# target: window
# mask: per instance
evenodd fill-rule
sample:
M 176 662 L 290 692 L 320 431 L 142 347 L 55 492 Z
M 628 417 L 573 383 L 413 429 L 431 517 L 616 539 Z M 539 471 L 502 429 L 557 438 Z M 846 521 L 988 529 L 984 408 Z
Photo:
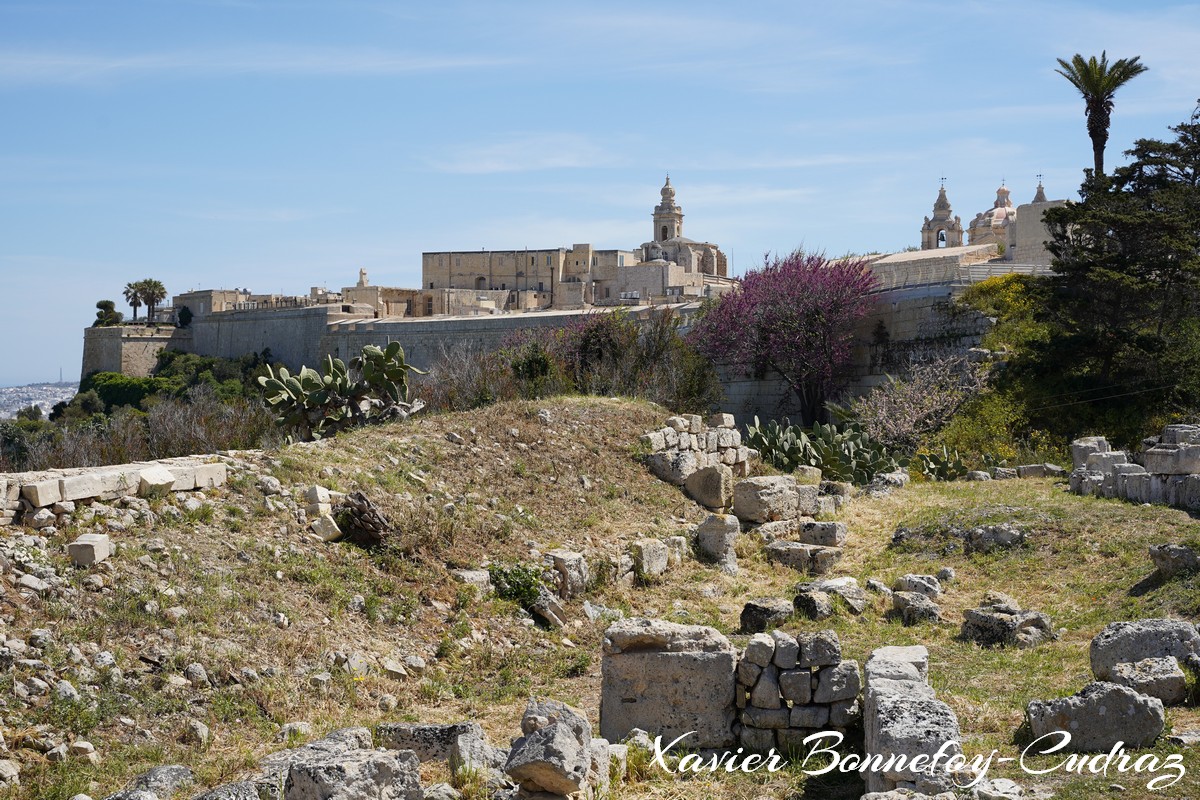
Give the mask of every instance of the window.
M 530 266 L 534 266 L 535 264 L 535 256 L 530 256 Z
M 552 257 L 550 254 L 546 254 L 546 266 L 551 266 L 552 264 L 552 260 L 551 262 Z
M 668 229 L 666 225 L 661 226 L 661 240 L 665 241 L 668 237 Z
M 622 267 L 625 266 L 625 259 L 624 255 L 619 255 L 618 258 L 618 266 Z
M 432 282 L 430 282 L 430 286 L 429 287 L 430 289 L 434 289 L 434 283 Z
M 604 296 L 606 299 L 610 297 L 611 289 L 607 286 L 604 291 Z
M 503 283 L 501 285 L 501 290 L 506 290 L 506 285 L 507 284 Z
M 540 292 L 544 291 L 544 286 L 543 282 L 539 282 L 538 285 L 538 291 Z
M 455 266 L 457 267 L 461 267 L 461 257 L 456 257 L 455 260 Z

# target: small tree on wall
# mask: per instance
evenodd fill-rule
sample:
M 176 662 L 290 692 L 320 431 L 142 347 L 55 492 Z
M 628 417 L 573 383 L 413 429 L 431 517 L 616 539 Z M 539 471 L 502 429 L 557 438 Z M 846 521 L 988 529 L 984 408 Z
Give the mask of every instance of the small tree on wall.
M 123 320 L 123 314 L 115 310 L 115 302 L 111 300 L 101 300 L 96 303 L 97 312 L 93 327 L 103 327 L 119 325 Z
M 762 268 L 746 273 L 739 288 L 722 296 L 700 319 L 690 335 L 696 347 L 711 360 L 742 366 L 761 376 L 773 371 L 785 380 L 797 398 L 804 417 L 811 420 L 821 416 L 824 404 L 849 377 L 855 326 L 870 308 L 869 293 L 876 285 L 876 279 L 863 259 L 829 260 L 822 255 L 797 250 L 783 257 L 765 258 Z

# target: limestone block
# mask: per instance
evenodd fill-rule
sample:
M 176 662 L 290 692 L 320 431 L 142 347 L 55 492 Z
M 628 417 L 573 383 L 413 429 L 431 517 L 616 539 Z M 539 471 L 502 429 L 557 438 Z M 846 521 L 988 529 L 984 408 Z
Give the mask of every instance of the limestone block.
M 1054 638 L 1049 616 L 1041 612 L 1022 610 L 1015 600 L 999 593 L 988 593 L 981 608 L 963 610 L 964 618 L 960 635 L 965 639 L 976 642 L 982 646 L 1013 646 L 1021 648 L 1029 648 Z
M 796 668 L 798 663 L 800 654 L 798 641 L 791 635 L 779 630 L 775 630 L 771 632 L 775 645 L 773 664 L 781 670 L 792 669 Z
M 1072 441 L 1071 448 L 1073 464 L 1075 470 L 1087 466 L 1088 457 L 1095 453 L 1106 453 L 1110 451 L 1110 446 L 1104 437 L 1086 437 Z
M 1087 465 L 1088 470 L 1106 473 L 1110 473 L 1117 464 L 1129 463 L 1127 455 L 1124 451 L 1114 451 L 1112 452 L 1101 452 L 1093 453 L 1088 456 Z M 1155 472 L 1155 470 L 1147 470 L 1151 472 Z
M 798 571 L 807 572 L 812 569 L 814 553 L 819 547 L 792 541 L 774 541 L 767 545 L 764 550 L 765 554 L 769 561 L 782 564 Z
M 1187 679 L 1176 658 L 1172 656 L 1149 658 L 1132 663 L 1123 663 L 1115 665 L 1110 672 L 1111 682 L 1128 687 L 1139 693 L 1157 698 L 1165 705 L 1175 705 L 1183 703 L 1187 697 Z
M 992 470 L 992 476 L 993 480 L 1004 480 L 1015 479 L 1018 477 L 1015 468 L 997 467 Z
M 773 637 L 766 633 L 755 633 L 747 644 L 744 655 L 745 660 L 749 662 L 764 668 L 770 665 L 774 659 L 775 641 Z
M 444 724 L 397 723 L 380 723 L 376 730 L 376 740 L 380 747 L 393 750 L 408 750 L 414 752 L 421 762 L 448 760 L 458 737 L 465 735 L 483 736 L 483 731 L 477 722 L 463 721 L 458 723 Z
M 860 704 L 857 699 L 849 699 L 830 703 L 830 725 L 836 728 L 846 728 L 859 720 L 862 714 Z
M 139 473 L 138 488 L 138 495 L 145 498 L 158 497 L 168 493 L 176 480 L 175 475 L 165 467 L 160 465 L 155 465 L 144 469 Z
M 1163 544 L 1149 546 L 1149 554 L 1158 574 L 1165 579 L 1200 570 L 1200 554 L 1189 547 L 1173 544 Z
M 710 509 L 723 509 L 732 502 L 734 481 L 732 471 L 725 465 L 715 465 L 698 469 L 686 478 L 685 487 L 689 496 L 700 504 Z
M 53 478 L 22 484 L 21 489 L 21 496 L 36 508 L 40 508 L 50 506 L 62 499 L 59 478 Z
M 735 671 L 738 658 L 736 649 L 716 630 L 703 626 L 685 626 L 655 620 L 629 619 L 616 622 L 607 630 L 601 667 L 602 677 L 600 721 L 601 735 L 610 741 L 621 741 L 635 728 L 656 732 L 669 741 L 692 730 L 697 732 L 683 743 L 690 748 L 720 748 L 734 745 L 733 726 L 735 718 Z
M 750 707 L 762 709 L 778 709 L 782 706 L 780 686 L 778 680 L 779 669 L 770 663 L 762 669 L 761 673 L 750 694 Z
M 820 468 L 802 465 L 797 467 L 792 474 L 798 485 L 820 485 L 822 480 L 822 473 Z
M 904 625 L 914 625 L 927 621 L 936 623 L 942 621 L 940 607 L 926 595 L 918 592 L 897 591 L 893 593 L 893 607 L 900 615 Z
M 872 696 L 866 715 L 867 737 L 865 749 L 871 753 L 904 755 L 904 769 L 895 768 L 901 763 L 898 759 L 892 769 L 879 773 L 868 773 L 868 790 L 878 790 L 879 786 L 875 781 L 912 782 L 927 776 L 908 768 L 912 758 L 921 754 L 932 756 L 948 743 L 953 743 L 945 752 L 947 756 L 959 754 L 961 750 L 957 743 L 961 741 L 959 723 L 953 710 L 943 702 L 931 698 L 907 696 L 902 694 L 882 694 Z
M 679 444 L 679 432 L 672 428 L 668 427 L 664 427 L 661 431 L 664 437 L 664 441 L 667 449 L 671 449 L 678 448 Z
M 828 618 L 833 615 L 833 607 L 831 595 L 826 592 L 813 589 L 809 589 L 798 592 L 793 601 L 793 606 L 797 615 L 810 620 L 819 620 Z
M 1029 702 L 1027 713 L 1034 739 L 1055 731 L 1066 731 L 1072 736 L 1065 750 L 1077 752 L 1108 752 L 1120 741 L 1129 750 L 1147 746 L 1156 740 L 1164 728 L 1164 714 L 1162 701 L 1139 693 L 1130 688 L 1112 683 L 1098 681 L 1089 684 L 1073 696 L 1056 700 Z
M 111 500 L 130 495 L 135 495 L 140 487 L 140 474 L 143 468 L 135 465 L 117 465 L 96 473 L 101 482 L 103 491 L 99 497 L 103 500 Z
M 789 721 L 792 728 L 821 729 L 829 722 L 829 707 L 824 705 L 796 705 L 792 707 Z
M 847 700 L 851 700 L 857 697 L 862 687 L 862 677 L 858 662 L 853 660 L 845 660 L 835 665 L 827 666 L 818 671 L 818 684 L 813 696 L 813 703 L 830 703 Z
M 799 485 L 797 489 L 797 510 L 800 515 L 811 517 L 824 513 L 833 513 L 837 509 L 826 506 L 832 506 L 832 498 L 820 494 L 819 485 Z
M 924 595 L 932 599 L 941 595 L 943 591 L 940 582 L 936 576 L 930 575 L 904 574 L 897 579 L 892 587 L 894 592 L 913 592 Z
M 866 608 L 869 601 L 866 592 L 853 577 L 846 576 L 814 582 L 799 583 L 796 588 L 798 593 L 811 592 L 817 592 L 840 597 L 854 614 L 861 614 Z
M 767 709 L 749 706 L 742 713 L 741 718 L 744 725 L 762 729 L 780 729 L 787 728 L 789 724 L 789 709 L 782 707 Z
M 775 746 L 775 731 L 768 729 L 763 729 L 744 725 L 739 737 L 741 746 L 750 752 L 765 752 Z
M 669 560 L 667 547 L 661 540 L 651 537 L 647 537 L 636 541 L 631 544 L 631 555 L 633 559 L 635 572 L 642 577 L 656 577 L 666 572 Z
M 587 589 L 589 578 L 589 570 L 585 557 L 579 553 L 562 549 L 555 549 L 547 553 L 558 576 L 558 594 L 561 599 L 567 600 L 584 593 Z
M 697 469 L 697 455 L 691 451 L 673 452 L 668 450 L 663 452 L 655 453 L 648 458 L 648 464 L 652 473 L 661 480 L 677 485 L 683 485 L 688 477 Z
M 1094 674 L 1098 681 L 1108 680 L 1113 667 L 1120 663 L 1135 663 L 1144 659 L 1173 656 L 1181 663 L 1189 663 L 1189 658 L 1200 656 L 1200 637 L 1195 626 L 1182 620 L 1162 619 L 1146 619 L 1133 622 L 1115 622 L 1108 625 L 1093 638 L 1090 647 L 1090 662 Z
M 690 434 L 694 435 L 701 434 L 703 427 L 703 420 L 699 415 L 693 414 L 684 415 L 689 424 L 688 430 Z
M 660 430 L 641 435 L 640 441 L 652 454 L 666 449 L 665 437 Z
M 708 425 L 713 428 L 726 428 L 733 429 L 736 425 L 733 414 L 717 413 L 711 415 L 708 421 Z
M 806 704 L 811 701 L 812 689 L 812 674 L 810 669 L 792 669 L 788 670 L 781 670 L 779 674 L 779 682 L 781 693 L 784 699 L 795 704 Z
M 334 541 L 342 537 L 343 533 L 332 516 L 327 513 L 316 518 L 311 522 L 310 526 L 313 532 L 323 541 L 327 542 Z
M 193 469 L 195 480 L 195 488 L 200 490 L 219 487 L 224 485 L 227 479 L 227 466 L 223 463 L 197 464 Z
M 734 486 L 733 499 L 734 514 L 742 521 L 763 522 L 796 518 L 799 513 L 799 498 L 796 480 L 791 476 L 771 476 L 751 478 L 740 481 Z
M 1029 465 L 1021 465 L 1017 467 L 1018 478 L 1041 478 L 1046 477 L 1046 470 L 1044 464 L 1033 464 Z
M 1162 432 L 1161 443 L 1166 444 L 1191 444 L 1200 443 L 1200 426 L 1187 424 L 1172 424 L 1164 427 Z
M 927 681 L 928 675 L 929 654 L 927 648 L 922 645 L 913 645 L 909 646 L 887 646 L 878 648 L 872 651 L 865 668 L 868 676 L 868 683 L 874 676 L 885 677 L 893 673 L 896 664 L 910 666 L 922 682 Z
M 844 545 L 847 537 L 848 528 L 846 524 L 841 522 L 814 522 L 804 522 L 800 528 L 799 541 L 803 543 L 823 546 L 840 547 Z
M 27 514 L 22 518 L 26 525 L 35 529 L 47 528 L 53 526 L 57 520 L 56 516 L 50 508 L 39 508 L 32 515 Z
M 798 665 L 801 669 L 815 667 L 833 665 L 841 662 L 841 652 L 840 641 L 835 630 L 828 629 L 816 632 L 807 632 L 797 635 L 801 653 Z
M 104 492 L 103 482 L 95 472 L 85 472 L 78 475 L 64 477 L 59 481 L 62 500 L 71 501 L 100 497 Z
M 741 527 L 736 516 L 723 515 L 711 515 L 696 528 L 697 540 L 697 548 L 701 556 L 717 564 L 723 573 L 736 576 L 738 569 L 734 546 Z
M 76 540 L 68 545 L 68 554 L 76 567 L 86 567 L 105 561 L 112 553 L 112 544 L 107 534 L 100 534 L 91 533 L 80 535 Z
M 592 760 L 589 750 L 591 742 L 590 725 L 582 713 L 560 702 L 531 700 L 522 719 L 523 736 L 514 742 L 503 770 L 529 792 L 545 791 L 565 795 L 579 791 L 586 785 Z
M 392 800 L 422 800 L 424 793 L 420 783 L 420 769 L 416 756 L 409 752 L 367 751 L 353 752 L 319 761 L 306 760 L 291 765 L 284 786 L 283 797 L 287 800 L 332 800 L 344 798 L 388 798 Z
M 681 416 L 672 416 L 666 419 L 665 424 L 668 427 L 677 432 L 684 432 L 690 430 L 690 422 L 685 418 Z
M 793 607 L 791 602 L 784 598 L 756 598 L 747 602 L 744 606 L 740 616 L 740 624 L 742 633 L 754 633 L 763 632 L 786 621 L 793 614 Z

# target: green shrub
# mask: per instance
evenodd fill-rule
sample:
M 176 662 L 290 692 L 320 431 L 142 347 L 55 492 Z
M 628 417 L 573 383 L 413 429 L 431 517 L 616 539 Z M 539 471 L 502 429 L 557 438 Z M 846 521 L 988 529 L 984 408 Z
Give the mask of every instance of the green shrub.
M 528 609 L 537 601 L 540 590 L 543 586 L 541 570 L 535 565 L 512 564 L 505 565 L 494 563 L 489 566 L 488 571 L 496 594 L 499 598 L 517 603 L 523 608 Z

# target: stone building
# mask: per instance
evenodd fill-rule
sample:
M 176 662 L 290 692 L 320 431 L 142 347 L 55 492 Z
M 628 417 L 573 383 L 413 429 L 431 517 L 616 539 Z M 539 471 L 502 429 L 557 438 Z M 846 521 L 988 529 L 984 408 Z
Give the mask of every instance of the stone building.
M 501 308 L 510 310 L 555 309 L 581 309 L 589 306 L 630 305 L 672 302 L 722 293 L 732 287 L 726 255 L 713 243 L 694 241 L 683 236 L 683 211 L 675 202 L 675 190 L 668 177 L 660 192 L 661 200 L 652 213 L 652 239 L 633 250 L 600 250 L 586 243 L 566 247 L 496 251 L 451 251 L 422 253 L 422 290 L 427 291 L 506 292 Z
M 1032 202 L 1014 208 L 1008 187 L 1000 185 L 992 207 L 976 215 L 967 231 L 967 245 L 996 245 L 999 253 L 995 258 L 1007 262 L 1035 267 L 1048 267 L 1052 259 L 1044 244 L 1050 238 L 1043 221 L 1043 214 L 1048 208 L 1064 205 L 1065 200 L 1048 201 L 1040 179 Z M 953 215 L 943 183 L 935 202 L 933 218 L 925 217 L 921 232 L 921 250 L 958 247 L 964 244 L 961 219 Z
M 947 247 L 957 247 L 963 245 L 963 230 L 960 217 L 954 216 L 943 184 L 940 189 L 933 208 L 933 217 L 925 217 L 921 232 L 921 249 L 926 250 Z

